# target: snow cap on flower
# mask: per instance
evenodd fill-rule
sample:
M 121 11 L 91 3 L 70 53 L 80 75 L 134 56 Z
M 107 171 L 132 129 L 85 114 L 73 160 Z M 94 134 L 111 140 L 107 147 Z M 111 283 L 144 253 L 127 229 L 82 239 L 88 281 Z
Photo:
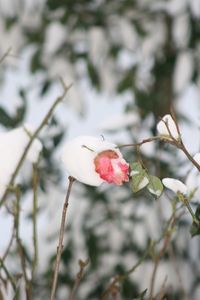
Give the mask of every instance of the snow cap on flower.
M 129 172 L 129 164 L 124 160 L 120 151 L 116 147 L 116 145 L 106 141 L 101 138 L 103 137 L 98 138 L 91 136 L 79 136 L 71 141 L 66 143 L 63 148 L 62 153 L 62 160 L 70 176 L 74 177 L 74 178 L 83 183 L 94 186 L 99 186 L 104 182 L 113 183 L 117 185 L 121 185 L 124 182 L 129 180 L 128 174 Z
M 159 121 L 157 125 L 157 129 L 158 133 L 162 136 L 166 136 L 168 137 L 172 136 L 174 139 L 178 140 L 180 137 L 179 132 L 178 132 L 176 124 L 174 120 L 170 114 L 167 114 Z
M 187 186 L 179 180 L 171 178 L 166 178 L 162 179 L 162 182 L 164 186 L 171 190 L 175 193 L 181 192 L 179 193 L 186 195 L 187 193 Z

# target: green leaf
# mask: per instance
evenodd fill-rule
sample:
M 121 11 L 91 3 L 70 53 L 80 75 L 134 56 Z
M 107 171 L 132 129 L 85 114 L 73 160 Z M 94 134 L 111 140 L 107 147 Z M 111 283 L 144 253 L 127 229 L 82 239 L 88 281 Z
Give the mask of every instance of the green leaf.
M 133 300 L 144 300 L 144 296 L 146 295 L 147 289 L 144 290 L 144 291 L 139 294 L 137 298 L 133 298 Z
M 199 204 L 196 209 L 195 214 L 196 217 L 199 221 L 200 219 L 200 204 Z
M 152 194 L 156 196 L 157 198 L 160 197 L 163 191 L 163 185 L 161 181 L 158 177 L 151 175 L 148 176 L 149 182 L 149 184 L 147 186 L 148 191 Z
M 131 187 L 133 192 L 135 193 L 139 191 L 145 187 L 149 182 L 148 177 L 148 175 L 146 171 L 143 167 L 139 162 L 135 162 L 130 165 L 131 169 L 131 173 L 130 174 L 132 178 L 131 183 Z
M 131 169 L 132 173 L 131 171 L 131 176 L 134 176 L 134 172 L 138 172 L 139 173 L 144 170 L 143 166 L 138 162 L 134 162 L 136 163 L 131 163 L 130 165 Z
M 194 222 L 193 222 L 190 228 L 190 233 L 192 237 L 199 235 L 200 235 L 200 227 Z M 200 223 L 200 205 L 198 205 L 195 212 L 195 217 L 196 215 L 197 221 L 198 219 Z
M 131 186 L 133 192 L 135 193 L 139 191 L 145 187 L 147 186 L 145 185 L 147 185 L 149 181 L 148 180 L 148 176 L 145 170 L 143 169 L 142 171 L 134 175 L 132 175 Z
M 190 233 L 192 237 L 200 235 L 200 230 L 199 226 L 196 226 L 198 225 L 194 222 L 193 222 L 190 228 Z

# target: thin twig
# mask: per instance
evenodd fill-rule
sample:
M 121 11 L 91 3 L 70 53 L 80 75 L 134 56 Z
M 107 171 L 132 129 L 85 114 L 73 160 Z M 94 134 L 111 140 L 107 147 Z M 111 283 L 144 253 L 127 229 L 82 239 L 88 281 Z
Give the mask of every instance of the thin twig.
M 81 260 L 79 260 L 79 265 L 80 269 L 76 276 L 76 281 L 75 279 L 74 285 L 72 289 L 71 293 L 69 297 L 69 300 L 76 300 L 76 293 L 80 284 L 82 278 L 84 274 L 84 270 L 87 265 L 88 265 L 89 261 L 89 260 L 88 258 L 85 262 Z
M 149 299 L 151 300 L 155 299 L 153 298 L 154 290 L 156 275 L 159 263 L 167 248 L 171 237 L 172 236 L 168 233 L 165 237 L 162 248 L 161 249 L 158 255 L 155 260 L 154 267 L 151 279 L 150 288 L 150 294 Z
M 63 206 L 61 223 L 60 227 L 59 236 L 59 240 L 57 248 L 57 252 L 56 259 L 53 276 L 52 286 L 50 299 L 53 300 L 55 299 L 55 295 L 57 286 L 57 283 L 59 268 L 61 257 L 63 246 L 64 235 L 65 227 L 65 223 L 67 211 L 68 206 L 69 198 L 71 191 L 73 183 L 75 180 L 73 177 L 69 176 L 69 183 L 67 192 L 64 204 Z
M 193 164 L 198 170 L 199 172 L 200 170 L 200 166 L 196 160 L 192 157 L 186 148 L 181 138 L 181 135 L 177 120 L 174 113 L 173 114 L 173 120 L 176 126 L 177 131 L 179 135 L 179 139 L 174 138 L 169 127 L 168 123 L 166 121 L 162 120 L 164 122 L 169 133 L 169 135 L 172 141 L 170 142 L 183 152 L 186 156 Z
M 10 53 L 12 49 L 10 46 L 0 59 L 0 65 Z
M 32 280 L 33 282 L 34 275 L 38 260 L 38 251 L 37 232 L 37 204 L 38 202 L 37 195 L 38 179 L 38 175 L 37 164 L 33 164 L 33 176 L 32 180 L 33 188 L 33 212 L 32 216 L 33 224 L 33 244 L 34 252 L 32 266 Z
M 165 288 L 167 280 L 167 276 L 165 276 L 164 280 L 161 286 L 161 288 L 158 294 L 160 294 L 155 298 L 159 300 L 163 300 L 165 295 Z
M 12 275 L 11 275 L 6 267 L 4 262 L 2 258 L 0 258 L 0 269 L 1 267 L 4 271 L 7 277 L 11 284 L 14 291 L 15 293 L 17 288 L 15 282 Z
M 181 146 L 180 144 L 179 148 L 186 156 L 198 170 L 199 172 L 200 170 L 200 166 L 197 162 L 190 154 L 183 143 L 181 143 Z
M 31 146 L 35 138 L 37 138 L 38 135 L 43 128 L 48 122 L 49 119 L 52 115 L 54 111 L 57 106 L 64 98 L 69 89 L 71 88 L 72 84 L 68 86 L 69 87 L 64 86 L 64 91 L 62 95 L 56 99 L 56 100 L 51 107 L 42 121 L 36 130 L 32 135 L 20 159 L 12 176 L 9 183 L 8 182 L 8 187 L 12 187 L 14 184 L 15 179 L 22 165 Z M 9 192 L 9 188 L 7 188 L 3 195 L 1 200 L 0 203 L 0 207 L 3 205 Z
M 199 229 L 200 227 L 200 222 L 196 216 L 186 196 L 179 192 L 177 194 L 178 198 L 185 206 L 188 210 L 190 214 L 192 217 L 193 221 L 198 227 Z
M 3 255 L 2 256 L 2 261 L 6 261 L 5 260 L 8 255 L 14 239 L 15 235 L 15 223 L 14 221 L 13 228 L 9 242 L 7 246 Z
M 18 251 L 21 264 L 22 271 L 24 280 L 25 281 L 26 299 L 28 300 L 32 300 L 32 291 L 30 281 L 28 278 L 27 272 L 26 265 L 25 251 L 19 234 L 19 230 L 20 224 L 19 225 L 20 219 L 20 192 L 19 187 L 16 187 L 15 193 L 16 195 L 16 202 L 15 221 L 16 239 Z
M 117 283 L 118 283 L 124 280 L 137 269 L 144 260 L 149 254 L 150 250 L 152 246 L 151 243 L 149 246 L 142 256 L 135 265 L 124 274 L 120 275 L 116 275 L 113 280 L 104 292 L 100 300 L 107 300 L 109 296 L 115 288 Z
M 182 278 L 178 265 L 177 257 L 176 259 L 171 243 L 168 248 L 168 253 L 171 260 L 171 262 L 177 276 L 180 287 L 182 294 L 185 297 L 183 298 L 189 300 L 189 298 L 186 292 L 183 281 L 182 282 Z
M 166 228 L 163 235 L 164 238 L 163 245 L 156 258 L 155 258 L 153 271 L 152 273 L 150 285 L 149 300 L 153 300 L 155 282 L 157 270 L 161 259 L 165 253 L 170 241 L 174 226 L 177 221 L 182 215 L 182 213 L 178 216 L 175 215 L 176 211 L 173 211 L 172 215 L 168 221 L 167 224 Z
M 141 146 L 146 143 L 147 143 L 159 140 L 165 140 L 165 138 L 159 136 L 155 136 L 153 137 L 144 139 L 140 142 L 136 143 L 132 143 L 128 144 L 117 145 L 116 148 L 132 147 L 136 147 Z
M 183 143 L 182 140 L 176 140 L 171 134 L 169 130 L 169 138 L 168 138 L 164 136 L 156 136 L 142 140 L 141 142 L 135 143 L 125 144 L 116 146 L 116 148 L 135 147 L 139 147 L 146 143 L 147 143 L 155 141 L 159 141 L 166 142 L 175 146 L 183 152 L 186 156 L 198 170 L 199 172 L 200 170 L 200 164 L 192 157 Z M 167 128 L 168 126 L 165 121 L 162 121 L 166 124 Z

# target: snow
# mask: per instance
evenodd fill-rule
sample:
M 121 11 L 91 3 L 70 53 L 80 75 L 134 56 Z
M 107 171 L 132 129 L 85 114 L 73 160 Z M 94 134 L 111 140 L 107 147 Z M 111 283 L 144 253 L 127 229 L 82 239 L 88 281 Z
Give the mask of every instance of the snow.
M 28 143 L 30 138 L 27 132 L 23 127 L 19 127 L 8 132 L 0 133 L 0 167 L 1 165 L 0 172 L 0 197 L 2 196 L 6 188 L 10 181 L 13 174 L 22 155 Z M 33 143 L 29 150 L 26 158 L 29 162 L 34 163 L 38 160 L 39 153 L 42 149 L 42 145 L 40 141 L 36 139 Z
M 118 130 L 124 129 L 124 128 L 129 126 L 133 126 L 139 123 L 139 115 L 135 112 L 130 112 L 132 113 L 120 114 L 110 115 L 109 118 L 106 119 L 102 121 L 102 122 L 99 126 L 100 129 L 103 130 L 107 131 Z
M 142 42 L 141 55 L 142 55 L 141 59 L 141 63 L 143 66 L 145 60 L 149 58 L 152 58 L 152 55 L 154 55 L 157 53 L 164 43 L 166 38 L 166 29 L 162 21 L 160 20 L 154 20 L 154 22 L 147 22 L 146 25 L 146 30 L 148 33 L 148 34 L 144 39 Z
M 188 190 L 186 185 L 179 180 L 171 178 L 164 178 L 163 180 L 162 178 L 162 182 L 164 186 L 176 193 L 180 192 L 181 193 L 185 195 L 186 195 Z
M 64 58 L 58 56 L 58 57 L 52 60 L 50 57 L 46 56 L 43 57 L 44 63 L 48 68 L 49 76 L 52 80 L 59 78 L 61 78 L 68 85 L 73 84 L 73 86 L 68 92 L 66 97 L 67 99 L 67 107 L 68 107 L 70 103 L 71 107 L 73 107 L 76 112 L 81 113 L 83 110 L 84 94 L 81 90 L 81 88 L 78 82 L 77 81 L 75 71 L 73 66 Z M 50 62 L 50 67 L 49 65 Z
M 174 42 L 177 47 L 183 48 L 187 46 L 188 44 L 189 39 L 190 35 L 189 18 L 188 14 L 186 13 L 176 16 L 173 22 L 173 29 L 172 33 Z
M 62 45 L 65 39 L 67 34 L 68 34 L 67 31 L 66 27 L 65 27 L 58 22 L 52 22 L 47 28 L 45 36 L 44 49 L 45 54 L 47 54 L 47 55 L 55 53 Z
M 117 149 L 116 150 L 116 145 L 106 141 L 101 137 L 97 138 L 92 136 L 80 136 L 68 142 L 63 146 L 62 153 L 61 157 L 65 167 L 69 174 L 71 176 L 83 183 L 94 186 L 98 186 L 102 184 L 104 180 L 100 178 L 98 174 L 95 170 L 94 160 L 98 153 L 102 151 L 110 149 L 115 151 L 119 155 L 120 159 L 122 156 L 121 152 Z
M 102 108 L 100 111 L 100 104 L 99 104 L 101 101 L 96 100 L 96 98 L 95 96 L 94 102 L 99 102 L 94 104 L 96 105 L 95 111 L 93 106 L 93 113 L 90 114 L 92 116 L 93 114 L 93 122 L 89 122 L 81 120 L 82 121 L 78 121 L 74 116 L 70 119 L 73 119 L 73 123 L 71 125 L 70 123 L 69 133 L 69 134 L 74 135 L 74 133 L 76 134 L 85 133 L 94 129 L 95 128 L 91 125 L 94 124 L 98 124 L 98 120 L 104 115 L 102 112 L 106 108 L 102 106 Z M 54 62 L 52 62 L 51 66 L 53 63 L 55 68 L 57 64 L 57 74 L 60 74 L 59 70 L 60 70 L 61 66 L 63 71 L 68 72 L 68 68 L 63 65 L 64 59 L 60 58 L 60 64 L 57 59 L 54 64 Z M 189 144 L 193 145 L 195 144 L 197 139 L 196 138 L 197 137 L 200 135 L 193 132 L 190 132 L 188 135 L 188 139 L 186 138 Z M 66 122 L 71 123 L 68 121 L 69 119 L 67 115 L 68 113 L 69 115 L 69 107 L 67 102 L 66 109 L 62 106 L 60 106 L 62 107 L 57 109 L 63 114 L 61 115 L 65 115 Z M 40 102 L 40 105 L 36 105 L 31 111 L 33 112 L 33 118 L 37 121 L 38 116 L 35 110 L 42 111 L 41 106 L 43 103 L 41 104 Z M 47 256 L 49 256 L 49 253 L 46 254 L 45 250 L 48 249 L 49 245 L 47 247 L 47 243 L 45 241 L 46 248 L 43 248 L 44 245 L 41 246 L 41 252 L 39 253 L 45 252 L 45 257 L 47 260 Z M 154 147 L 154 144 L 152 143 L 148 144 L 146 144 L 142 146 L 142 150 L 144 148 Z M 77 103 L 79 102 L 73 99 L 79 98 L 77 96 L 73 98 L 73 96 L 71 96 L 72 101 L 71 102 Z M 151 219 L 152 222 L 155 226 L 156 216 L 153 216 Z M 192 100 L 189 96 L 188 102 L 188 106 L 191 107 L 192 106 L 191 103 Z M 55 206 L 53 211 L 52 209 L 52 215 L 56 213 L 55 209 L 57 209 L 57 200 Z M 70 92 L 71 94 L 74 91 L 77 85 L 77 82 L 75 82 L 75 84 L 73 88 Z M 45 228 L 44 233 L 45 237 L 46 235 L 46 231 L 45 223 L 46 225 L 45 221 L 42 228 Z M 195 143 L 191 142 L 192 137 L 191 133 L 192 133 L 195 138 L 193 140 L 194 140 Z M 76 202 L 76 211 L 77 209 L 77 204 L 78 206 L 80 202 L 79 201 L 81 199 L 77 199 L 79 200 Z M 92 110 L 91 107 L 91 103 L 86 105 L 89 106 L 89 109 Z M 151 41 L 152 48 L 153 46 L 154 39 L 151 40 Z M 89 92 L 87 91 L 85 93 L 89 98 Z M 55 220 L 59 220 L 59 218 L 56 214 Z M 193 1 L 191 0 L 192 4 L 194 2 L 198 3 L 200 1 Z M 23 237 L 27 237 L 27 233 L 24 233 Z M 157 51 L 157 46 L 155 43 L 155 47 L 152 49 L 156 49 Z M 140 280 L 142 275 L 141 274 L 138 280 L 139 282 Z M 111 107 L 112 106 L 117 104 L 111 103 Z M 53 200 L 58 199 L 57 195 Z M 6 235 L 5 231 L 1 236 Z M 155 30 L 155 35 L 157 34 L 157 30 Z M 48 196 L 47 194 L 45 200 L 48 198 Z M 8 106 L 9 104 L 11 107 L 10 102 L 10 98 Z M 150 269 L 148 274 L 151 274 Z M 54 187 L 54 189 L 55 191 L 57 187 Z M 182 101 L 181 100 L 181 105 L 183 105 Z M 81 213 L 82 213 L 82 209 L 80 208 Z M 159 228 L 158 224 L 157 223 L 157 228 Z M 53 249 L 55 252 L 56 247 Z M 107 112 L 107 108 L 106 110 L 106 114 L 108 114 Z M 185 111 L 189 112 L 188 111 L 187 108 Z M 87 119 L 89 115 L 89 114 L 87 114 Z M 196 150 L 193 151 L 197 151 L 197 147 L 196 146 Z M 162 277 L 161 279 L 161 285 L 162 283 Z M 188 272 L 184 272 L 187 274 L 188 274 Z M 159 25 L 158 28 L 160 31 Z M 70 68 L 70 72 L 71 74 L 71 70 Z M 118 139 L 119 140 L 120 140 L 119 136 Z M 174 283 L 173 279 L 172 282 L 173 283 Z M 53 225 L 51 228 L 54 227 Z M 70 80 L 69 84 L 71 82 Z M 61 111 L 62 109 L 63 111 L 63 112 Z M 91 133 L 94 134 L 94 132 Z M 3 224 L 2 228 L 4 226 Z M 142 233 L 141 236 L 143 236 Z M 195 11 L 196 13 L 196 8 Z M 116 36 L 117 38 L 117 33 Z M 109 72 L 108 75 L 109 77 Z M 35 82 L 34 83 L 36 86 Z M 8 97 L 11 98 L 13 97 Z M 98 104 L 98 109 L 97 107 Z M 35 107 L 37 106 L 38 108 Z M 151 152 L 154 153 L 156 152 Z M 49 201 L 48 204 L 49 206 Z M 76 216 L 77 218 L 77 213 Z M 116 240 L 115 243 L 116 245 Z M 30 1 L 32 0 L 28 0 Z M 190 102 L 189 100 L 190 98 Z
M 162 191 L 160 190 L 156 190 L 149 188 L 150 193 L 151 193 L 157 196 L 158 198 L 162 193 Z
M 164 116 L 157 125 L 157 129 L 158 133 L 162 136 L 166 136 L 170 137 L 171 136 L 176 139 L 178 140 L 179 138 L 179 134 L 175 123 L 171 115 L 168 114 Z
M 92 62 L 95 66 L 99 66 L 103 64 L 104 65 L 107 54 L 109 49 L 107 43 L 105 43 L 106 37 L 104 32 L 101 28 L 97 27 L 93 27 L 89 32 L 88 43 L 89 41 L 89 56 Z
M 13 288 L 10 282 L 8 281 L 6 285 L 2 284 L 0 285 L 1 287 L 1 294 L 3 298 L 1 299 L 13 299 L 15 298 L 15 294 L 13 290 Z
M 27 160 L 32 163 L 32 164 L 37 163 L 38 159 L 39 159 L 39 155 L 42 149 L 42 145 L 40 141 L 37 139 L 33 142 L 33 146 L 31 147 L 30 148 L 27 155 Z
M 196 18 L 200 18 L 200 0 L 190 0 L 189 3 L 191 10 L 193 14 Z
M 166 3 L 166 7 L 169 14 L 173 16 L 183 13 L 186 9 L 187 8 L 188 0 L 171 0 Z
M 138 47 L 133 50 L 135 51 L 131 51 L 127 49 L 124 49 L 119 52 L 118 57 L 117 64 L 120 69 L 120 70 L 125 71 L 130 70 L 130 68 L 134 66 L 138 63 L 139 53 L 140 49 L 139 51 Z
M 179 55 L 176 61 L 174 73 L 174 89 L 176 93 L 180 93 L 184 91 L 188 86 L 191 80 L 193 73 L 193 66 L 194 64 L 192 54 L 190 51 L 185 51 L 180 54 Z
M 187 118 L 190 122 L 184 122 L 186 121 L 180 119 L 179 122 L 181 130 L 181 137 L 183 142 L 187 149 L 190 153 L 195 153 L 198 151 L 200 143 L 199 127 L 200 113 L 200 102 L 199 100 L 200 94 L 198 86 L 195 84 L 190 84 L 186 90 L 185 89 L 184 94 L 181 94 L 176 103 L 176 107 L 179 114 Z
M 6 30 L 5 25 L 4 25 L 2 20 L 0 20 L 0 31 L 1 41 L 2 41 L 0 45 L 0 57 L 1 57 L 9 50 L 7 49 L 11 49 L 10 54 L 14 55 L 18 55 L 19 50 L 22 46 L 24 42 L 23 37 L 20 26 L 18 25 L 13 26 L 9 31 Z M 9 65 L 7 64 L 15 66 L 19 61 L 19 57 L 12 57 L 12 58 L 8 56 L 7 58 L 3 63 Z
M 185 182 L 187 186 L 189 193 L 192 193 L 194 198 L 195 197 L 198 201 L 199 200 L 200 194 L 200 173 L 195 167 L 191 167 L 193 168 L 188 172 Z M 200 153 L 196 153 L 193 157 L 198 164 L 200 164 Z
M 100 71 L 100 77 L 102 85 L 102 89 L 106 91 L 109 94 L 113 95 L 115 92 L 117 84 L 118 78 L 119 80 L 119 75 L 118 73 L 113 59 L 107 59 L 105 64 L 101 66 Z
M 200 175 L 199 171 L 193 168 L 188 174 L 185 181 L 187 187 L 189 192 L 192 193 L 194 193 L 194 196 L 198 199 L 199 199 L 200 193 L 199 194 L 200 180 Z
M 24 10 L 21 16 L 19 21 L 20 21 L 21 26 L 25 27 L 26 29 L 33 30 L 33 29 L 35 30 L 39 28 L 41 26 L 42 18 L 38 11 L 38 6 L 36 10 L 35 7 L 29 8 Z M 42 7 L 39 9 L 42 10 Z
M 130 176 L 138 175 L 140 173 L 138 172 L 140 171 L 132 170 L 130 174 Z
M 119 31 L 118 32 L 120 36 L 120 41 L 121 39 L 123 46 L 124 44 L 124 48 L 126 48 L 130 50 L 134 50 L 137 46 L 139 42 L 139 40 L 137 32 L 134 28 L 133 24 L 126 18 L 120 18 L 122 19 L 118 20 Z
M 149 179 L 146 177 L 144 177 L 140 183 L 138 189 L 139 187 L 139 190 L 144 188 L 149 182 Z
M 193 158 L 194 158 L 194 159 L 200 166 L 200 153 L 196 153 Z

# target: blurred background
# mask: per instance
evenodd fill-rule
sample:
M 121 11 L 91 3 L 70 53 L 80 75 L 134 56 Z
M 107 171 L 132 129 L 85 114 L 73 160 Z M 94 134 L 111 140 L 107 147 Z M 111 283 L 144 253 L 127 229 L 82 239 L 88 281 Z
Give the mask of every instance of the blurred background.
M 184 143 L 192 155 L 199 151 L 200 141 L 199 129 L 200 117 L 200 0 L 121 0 L 56 0 L 0 0 L 0 55 L 1 60 L 0 69 L 0 131 L 3 132 L 28 123 L 36 127 L 45 115 L 49 107 L 62 92 L 60 77 L 67 85 L 74 83 L 63 103 L 59 106 L 40 136 L 44 148 L 38 166 L 39 177 L 38 206 L 38 234 L 39 260 L 36 279 L 34 283 L 34 299 L 48 299 L 53 265 L 55 257 L 61 211 L 66 190 L 67 175 L 60 160 L 60 149 L 65 141 L 79 135 L 102 135 L 107 139 L 118 144 L 137 142 L 156 134 L 156 125 L 159 119 L 173 109 L 179 122 Z M 114 275 L 125 272 L 135 264 L 147 247 L 149 241 L 159 239 L 164 225 L 171 213 L 171 207 L 166 195 L 157 200 L 144 191 L 133 194 L 128 184 L 121 187 L 116 187 L 105 184 L 97 189 L 76 182 L 71 196 L 61 268 L 59 275 L 58 295 L 56 299 L 67 299 L 79 269 L 78 260 L 89 258 L 89 263 L 79 287 L 76 300 L 100 299 L 108 283 Z M 180 221 L 171 243 L 173 258 L 167 253 L 161 261 L 156 279 L 156 289 L 158 292 L 166 277 L 165 299 L 200 299 L 200 259 L 199 237 L 191 239 L 189 228 L 192 220 L 184 216 Z M 138 154 L 150 172 L 161 178 L 166 177 L 180 178 L 185 181 L 192 165 L 173 147 L 159 143 L 144 144 L 139 154 L 133 147 L 122 151 L 128 161 L 138 161 Z M 32 256 L 32 225 L 30 221 L 32 192 L 32 175 L 30 165 L 24 164 L 20 174 L 20 182 L 23 195 L 21 199 L 21 217 L 20 234 L 27 251 L 27 258 Z M 132 299 L 149 286 L 152 273 L 152 261 L 148 256 L 144 263 L 120 285 L 120 294 L 109 299 Z M 12 226 L 12 217 L 6 209 L 2 209 L 0 215 L 0 256 L 7 245 Z M 14 245 L 12 251 L 7 260 L 14 273 L 19 271 L 19 264 Z M 197 192 L 195 201 L 199 201 Z

